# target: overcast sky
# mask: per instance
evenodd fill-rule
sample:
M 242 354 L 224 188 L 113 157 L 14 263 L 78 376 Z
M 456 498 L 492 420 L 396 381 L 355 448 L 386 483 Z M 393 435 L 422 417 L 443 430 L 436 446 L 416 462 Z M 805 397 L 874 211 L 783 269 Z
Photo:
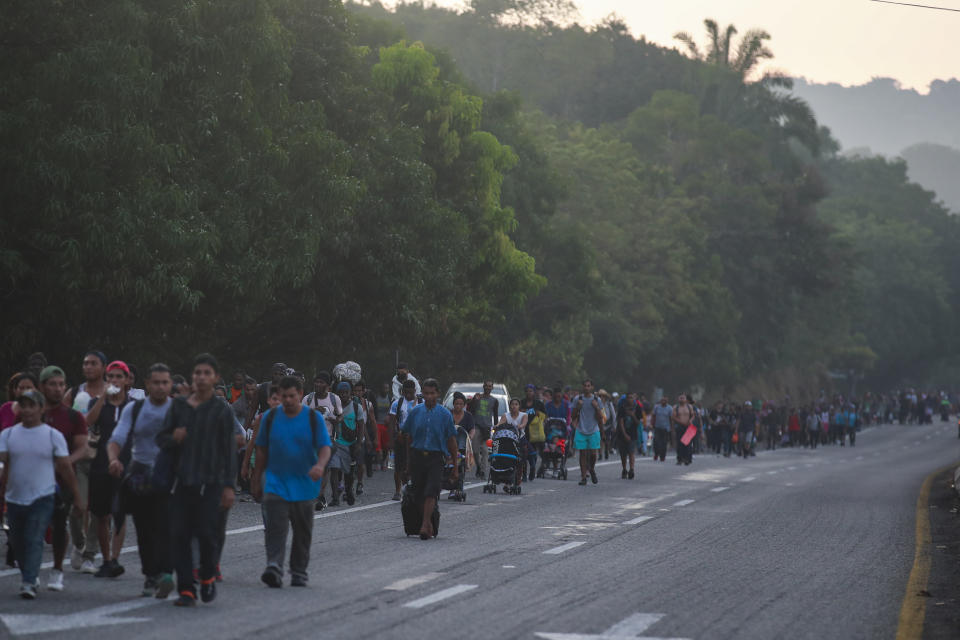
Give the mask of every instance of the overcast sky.
M 860 84 L 876 76 L 893 77 L 904 85 L 924 92 L 932 80 L 960 77 L 960 13 L 881 4 L 864 0 L 577 0 L 584 23 L 591 24 L 614 12 L 626 20 L 634 35 L 668 46 L 677 46 L 671 35 L 680 30 L 690 31 L 701 43 L 705 38 L 702 21 L 710 16 L 723 26 L 732 23 L 742 32 L 752 28 L 763 28 L 772 35 L 770 46 L 776 56 L 770 65 L 793 76 L 803 76 L 818 82 L 838 82 L 842 84 Z M 960 0 L 905 0 L 912 2 L 960 9 Z M 463 0 L 440 0 L 439 5 L 463 7 Z

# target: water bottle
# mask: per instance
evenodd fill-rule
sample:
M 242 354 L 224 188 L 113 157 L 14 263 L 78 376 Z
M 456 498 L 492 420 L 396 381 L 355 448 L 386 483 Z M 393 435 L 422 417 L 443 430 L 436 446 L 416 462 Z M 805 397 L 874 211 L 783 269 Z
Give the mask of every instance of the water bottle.
M 73 409 L 85 415 L 86 415 L 89 409 L 89 405 L 92 397 L 85 391 L 80 391 L 76 396 L 74 400 Z

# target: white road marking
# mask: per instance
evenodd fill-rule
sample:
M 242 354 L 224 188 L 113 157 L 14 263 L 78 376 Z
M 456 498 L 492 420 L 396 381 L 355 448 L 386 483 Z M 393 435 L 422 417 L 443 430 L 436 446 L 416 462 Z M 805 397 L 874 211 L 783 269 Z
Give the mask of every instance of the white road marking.
M 753 475 L 749 477 L 744 478 L 740 481 L 745 482 L 751 482 L 755 480 L 756 479 Z
M 686 500 L 681 500 L 673 504 L 673 506 L 677 507 L 681 507 L 686 506 L 695 502 L 695 500 L 693 499 L 684 499 Z
M 71 631 L 76 629 L 143 622 L 150 622 L 152 618 L 134 617 L 106 617 L 155 604 L 161 601 L 151 598 L 125 601 L 76 613 L 63 615 L 37 614 L 0 614 L 0 619 L 11 634 L 15 636 L 62 631 Z
M 652 516 L 640 516 L 624 522 L 622 523 L 625 525 L 634 525 L 641 524 L 655 518 Z
M 420 576 L 399 580 L 385 587 L 384 590 L 403 591 L 436 579 L 444 575 L 444 572 L 433 572 Z
M 776 470 L 772 470 L 774 471 L 768 471 L 767 474 L 770 475 L 775 475 L 779 472 Z
M 631 640 L 643 638 L 650 640 L 660 640 L 649 636 L 641 635 L 650 627 L 663 618 L 666 614 L 658 614 L 636 613 L 612 626 L 601 634 L 536 632 L 535 635 L 544 640 Z M 677 638 L 672 640 L 686 640 Z
M 795 466 L 794 466 L 787 467 L 787 470 L 790 471 L 795 471 L 796 469 L 796 467 Z
M 542 552 L 543 554 L 554 555 L 558 555 L 570 550 L 586 544 L 586 541 L 575 541 L 556 547 L 552 548 Z
M 704 472 L 693 472 L 684 474 L 679 478 L 683 480 L 701 482 L 721 482 L 727 479 L 732 474 L 736 471 L 728 470 L 724 471 Z
M 514 565 L 502 565 L 502 568 L 507 569 L 513 569 L 517 567 Z
M 713 492 L 717 493 L 725 491 L 731 488 L 727 486 L 723 486 L 721 487 L 716 487 L 711 489 L 710 491 Z
M 440 591 L 425 597 L 404 604 L 402 607 L 418 609 L 437 603 L 463 593 L 476 589 L 479 585 L 461 584 Z
M 859 461 L 864 459 L 864 456 L 861 455 L 856 457 L 855 460 Z

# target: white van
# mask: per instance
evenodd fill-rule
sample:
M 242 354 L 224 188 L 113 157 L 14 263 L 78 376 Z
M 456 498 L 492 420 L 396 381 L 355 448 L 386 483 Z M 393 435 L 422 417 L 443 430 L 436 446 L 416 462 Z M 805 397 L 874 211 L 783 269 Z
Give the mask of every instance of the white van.
M 442 405 L 451 410 L 453 409 L 453 394 L 458 391 L 467 398 L 468 404 L 474 395 L 483 393 L 483 382 L 455 382 L 450 385 L 446 392 Z M 509 408 L 510 394 L 505 384 L 499 383 L 494 383 L 493 389 L 491 395 L 498 400 L 498 415 L 502 416 L 509 412 Z

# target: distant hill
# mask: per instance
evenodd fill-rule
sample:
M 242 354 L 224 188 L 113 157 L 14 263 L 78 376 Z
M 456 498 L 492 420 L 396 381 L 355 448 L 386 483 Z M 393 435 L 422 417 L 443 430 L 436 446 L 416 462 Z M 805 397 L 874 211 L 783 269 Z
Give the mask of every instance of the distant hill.
M 795 81 L 794 93 L 810 104 L 820 122 L 828 127 L 848 152 L 856 150 L 859 155 L 871 155 L 863 150 L 891 157 L 901 156 L 908 162 L 910 178 L 938 195 L 953 211 L 960 212 L 960 80 L 933 81 L 926 96 L 914 90 L 901 88 L 896 80 L 889 78 L 876 78 L 866 84 L 848 87 L 837 84 L 815 84 L 801 78 Z
M 935 81 L 931 84 L 929 94 L 924 95 L 914 90 L 901 88 L 896 80 L 888 78 L 876 78 L 863 85 L 847 87 L 837 84 L 815 84 L 801 78 L 795 81 L 794 93 L 808 102 L 812 107 L 819 121 L 829 127 L 845 148 L 868 147 L 874 151 L 889 156 L 899 155 L 902 150 L 917 143 L 927 142 L 945 145 L 960 149 L 960 80 Z
M 910 179 L 935 192 L 939 198 L 954 212 L 960 213 L 960 150 L 949 146 L 927 143 L 920 143 L 909 147 L 900 154 L 908 163 L 908 174 Z

